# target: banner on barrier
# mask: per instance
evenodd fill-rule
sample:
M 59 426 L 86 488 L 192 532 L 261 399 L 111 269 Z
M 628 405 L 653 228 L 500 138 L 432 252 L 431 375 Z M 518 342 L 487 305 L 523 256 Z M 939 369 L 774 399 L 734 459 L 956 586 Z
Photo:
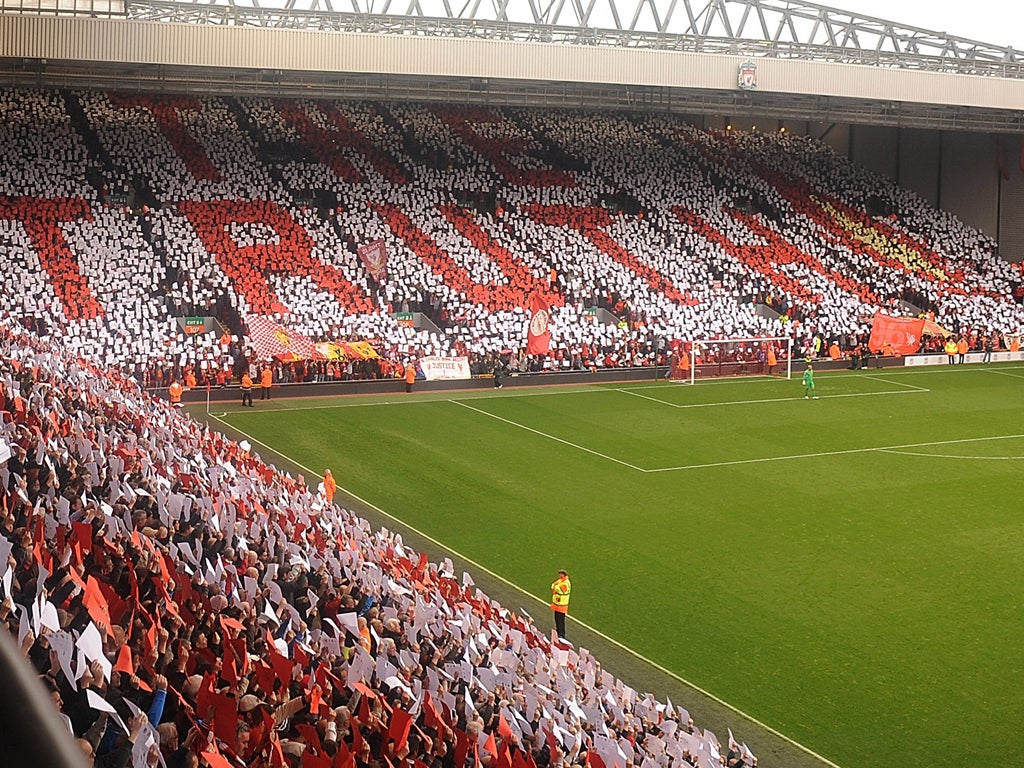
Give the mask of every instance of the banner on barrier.
M 471 375 L 468 358 L 464 356 L 460 357 L 420 357 L 419 364 L 427 381 L 440 380 L 450 380 L 471 379 Z
M 904 366 L 919 366 L 942 365 L 948 364 L 948 358 L 947 354 L 931 353 L 933 354 L 911 355 L 904 358 Z M 991 353 L 991 363 L 997 363 L 1016 362 L 1024 360 L 1024 352 L 1002 350 Z M 984 362 L 984 352 L 972 352 L 965 355 L 965 364 L 975 364 Z

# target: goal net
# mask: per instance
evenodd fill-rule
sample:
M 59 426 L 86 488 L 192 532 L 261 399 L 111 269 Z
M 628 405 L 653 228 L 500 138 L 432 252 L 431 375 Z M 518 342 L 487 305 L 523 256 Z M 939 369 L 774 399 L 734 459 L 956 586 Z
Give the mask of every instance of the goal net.
M 791 337 L 770 337 L 766 338 L 748 338 L 701 340 L 680 344 L 670 358 L 670 380 L 693 383 L 700 379 L 706 379 L 736 376 L 779 375 L 791 380 L 793 343 Z

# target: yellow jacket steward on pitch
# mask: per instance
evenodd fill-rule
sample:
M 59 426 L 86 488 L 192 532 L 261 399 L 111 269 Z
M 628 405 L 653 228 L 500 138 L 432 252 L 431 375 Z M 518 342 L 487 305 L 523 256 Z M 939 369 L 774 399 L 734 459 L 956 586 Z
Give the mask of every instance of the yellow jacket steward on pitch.
M 551 606 L 554 611 L 565 613 L 567 612 L 570 598 L 571 588 L 571 583 L 567 575 L 559 577 L 551 586 L 552 592 L 552 602 Z

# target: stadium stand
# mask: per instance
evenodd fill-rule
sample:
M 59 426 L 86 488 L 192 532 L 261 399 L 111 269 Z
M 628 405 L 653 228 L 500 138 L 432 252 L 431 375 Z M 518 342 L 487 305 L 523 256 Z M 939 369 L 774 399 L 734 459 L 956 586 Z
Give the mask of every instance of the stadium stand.
M 634 690 L 607 673 L 589 653 L 560 644 L 453 573 L 451 562 L 431 563 L 390 531 L 378 530 L 308 489 L 304 480 L 275 471 L 254 454 L 141 391 L 135 383 L 14 327 L 0 326 L 0 617 L 51 693 L 64 723 L 94 766 L 229 766 L 546 768 L 573 764 L 592 767 L 757 765 L 752 752 L 730 736 L 724 748 L 714 733 L 695 727 L 687 711 Z
M 863 342 L 874 312 L 908 302 L 954 334 L 1018 333 L 1024 313 L 1013 294 L 1022 286 L 1019 268 L 1000 259 L 991 239 L 809 138 L 782 133 L 703 131 L 666 116 L 249 98 L 180 97 L 9 90 L 1 93 L 0 264 L 8 278 L 0 303 L 5 315 L 42 334 L 59 328 L 67 349 L 121 370 L 147 386 L 164 386 L 190 369 L 200 383 L 236 373 L 251 342 L 245 318 L 266 315 L 315 340 L 369 340 L 389 362 L 424 355 L 468 355 L 481 371 L 504 349 L 520 369 L 589 368 L 653 363 L 660 340 L 787 335 L 836 341 L 845 352 Z M 523 352 L 528 297 L 545 293 L 551 305 L 552 357 L 529 360 Z M 357 247 L 378 240 L 385 241 L 388 277 L 378 285 L 360 260 Z M 225 331 L 187 336 L 174 318 L 214 316 Z M 390 375 L 391 366 L 344 366 L 335 377 Z M 278 367 L 277 379 L 328 377 L 321 363 L 296 372 Z M 395 318 L 421 311 L 433 324 L 416 329 Z M 590 308 L 608 309 L 618 323 L 596 322 Z

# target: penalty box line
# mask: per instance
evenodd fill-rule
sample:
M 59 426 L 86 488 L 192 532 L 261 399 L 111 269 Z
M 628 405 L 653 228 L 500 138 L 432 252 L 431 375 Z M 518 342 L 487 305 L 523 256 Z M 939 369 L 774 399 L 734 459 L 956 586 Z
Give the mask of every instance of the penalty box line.
M 1024 434 L 1015 434 L 880 446 L 874 446 L 841 450 L 754 458 L 655 468 L 644 468 L 514 421 L 455 400 L 449 400 L 454 404 L 509 425 L 641 473 L 659 473 L 755 464 L 843 455 L 877 452 L 893 452 L 907 449 L 1024 438 Z M 901 390 L 886 394 L 907 394 L 925 390 Z M 884 393 L 866 393 L 861 395 L 836 395 L 832 397 L 865 396 Z
M 679 471 L 782 461 L 876 452 L 894 452 L 911 448 L 930 447 L 992 441 L 1024 438 L 1024 434 L 1013 434 L 983 437 L 958 439 L 861 448 L 779 456 L 767 457 L 688 465 L 642 470 L 649 473 Z
M 572 622 L 606 641 L 623 652 L 732 712 L 750 723 L 816 760 L 828 768 L 841 768 L 839 765 L 748 713 L 625 644 L 570 614 L 567 618 Z M 435 546 L 441 551 L 450 554 L 531 601 L 547 607 L 550 603 L 425 532 L 367 500 L 339 485 L 338 490 L 347 496 Z M 305 466 L 278 450 L 211 413 L 210 417 L 222 423 L 231 431 L 266 449 L 307 474 L 309 478 L 320 477 L 319 473 Z M 478 411 L 485 415 L 494 416 L 483 411 Z M 453 400 L 455 404 L 463 405 Z
M 659 403 L 673 408 L 682 409 L 715 407 L 739 405 L 788 402 L 802 400 L 803 396 L 790 397 L 721 401 L 705 403 L 675 403 L 639 393 L 630 389 L 618 388 L 614 390 L 631 396 Z M 930 392 L 932 390 L 898 382 L 886 382 L 897 386 L 908 387 L 904 389 L 874 392 L 821 395 L 818 399 L 832 399 L 889 395 L 894 395 Z

